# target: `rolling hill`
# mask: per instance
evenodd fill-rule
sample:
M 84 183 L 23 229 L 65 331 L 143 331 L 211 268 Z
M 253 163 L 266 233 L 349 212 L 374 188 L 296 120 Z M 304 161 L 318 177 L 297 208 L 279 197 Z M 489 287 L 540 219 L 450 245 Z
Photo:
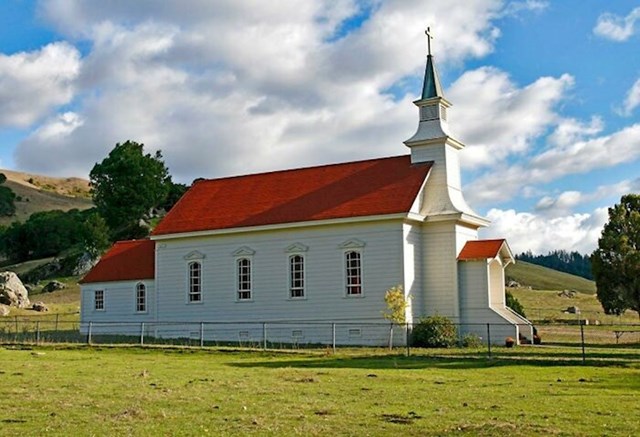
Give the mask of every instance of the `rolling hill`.
M 506 270 L 506 276 L 522 285 L 537 290 L 562 290 L 569 289 L 588 294 L 594 294 L 596 290 L 595 282 L 587 279 L 541 266 L 521 261 L 515 263 L 508 266 Z
M 84 179 L 72 177 L 66 178 L 58 178 L 31 174 L 7 170 L 0 170 L 0 173 L 4 173 L 8 180 L 3 184 L 12 189 L 17 197 L 15 202 L 16 208 L 16 215 L 9 217 L 0 217 L 0 225 L 7 225 L 15 221 L 24 221 L 34 212 L 53 210 L 87 209 L 93 206 L 90 193 L 89 181 Z

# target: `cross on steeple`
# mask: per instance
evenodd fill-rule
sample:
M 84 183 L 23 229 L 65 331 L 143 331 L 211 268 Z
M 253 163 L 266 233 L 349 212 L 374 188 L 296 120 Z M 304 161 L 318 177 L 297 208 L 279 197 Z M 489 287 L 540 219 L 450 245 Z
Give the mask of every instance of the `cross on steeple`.
M 434 38 L 431 32 L 430 27 L 427 27 L 425 34 L 427 37 L 428 51 L 428 55 L 431 56 L 431 40 L 434 39 Z

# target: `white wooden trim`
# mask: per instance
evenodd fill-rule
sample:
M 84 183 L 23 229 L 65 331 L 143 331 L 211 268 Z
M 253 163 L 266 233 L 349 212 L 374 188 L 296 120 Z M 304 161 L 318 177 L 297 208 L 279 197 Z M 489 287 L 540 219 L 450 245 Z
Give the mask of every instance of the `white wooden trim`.
M 134 314 L 148 314 L 149 302 L 149 295 L 148 288 L 147 284 L 142 281 L 137 281 L 134 285 Z M 140 312 L 138 309 L 138 285 L 143 285 L 145 292 L 144 302 L 145 310 Z
M 292 301 L 307 300 L 307 261 L 305 253 L 295 252 L 296 253 L 291 253 L 286 257 L 287 265 L 286 267 L 287 281 L 286 280 L 287 285 L 286 289 L 287 293 L 287 299 Z M 291 295 L 292 284 L 291 269 L 291 259 L 296 256 L 302 257 L 303 263 L 302 279 L 303 283 L 302 291 L 304 296 L 296 297 Z
M 293 253 L 307 252 L 309 249 L 309 247 L 303 244 L 298 242 L 291 245 L 286 248 L 285 251 L 286 253 L 295 254 Z
M 364 277 L 365 279 L 364 264 L 364 242 L 362 246 L 354 247 L 349 247 L 342 250 L 342 262 L 343 290 L 343 297 L 349 299 L 353 299 L 362 298 L 365 296 Z M 348 294 L 347 289 L 347 269 L 346 254 L 349 252 L 355 252 L 360 254 L 360 287 L 361 291 L 360 294 Z
M 256 251 L 247 246 L 243 246 L 238 249 L 232 253 L 233 256 L 238 258 L 245 257 L 250 257 L 254 255 Z
M 93 293 L 93 300 L 92 298 L 93 306 L 93 311 L 96 312 L 105 312 L 106 310 L 106 291 L 105 287 L 100 289 L 94 289 L 92 295 Z M 96 293 L 100 291 L 102 294 L 102 308 L 98 309 L 97 307 L 96 309 Z
M 190 252 L 186 255 L 184 257 L 185 260 L 190 261 L 196 260 L 200 260 L 205 259 L 206 255 L 196 250 Z
M 156 235 L 151 235 L 149 239 L 158 241 L 161 240 L 167 240 L 177 238 L 188 238 L 221 235 L 239 233 L 244 233 L 275 230 L 322 226 L 340 224 L 347 224 L 404 219 L 407 217 L 407 213 L 366 216 L 320 220 L 267 225 L 240 227 L 224 229 L 196 231 Z
M 346 241 L 342 243 L 339 247 L 343 249 L 357 249 L 365 247 L 366 243 L 358 239 L 354 238 Z
M 200 260 L 190 260 L 185 263 L 186 269 L 186 284 L 185 303 L 188 305 L 202 305 L 204 302 L 204 280 L 203 282 L 204 274 L 204 263 Z M 190 265 L 193 263 L 198 263 L 200 266 L 199 278 L 200 280 L 200 300 L 196 301 L 191 301 L 190 298 L 191 284 L 190 279 Z
M 250 254 L 243 255 L 242 253 L 246 253 L 242 249 L 249 249 L 244 247 L 233 253 L 240 253 L 240 255 L 235 255 L 234 260 L 233 270 L 235 277 L 235 281 L 234 299 L 236 303 L 240 303 L 253 302 L 254 298 L 254 267 L 253 254 L 256 252 L 250 249 L 249 248 Z M 239 296 L 240 289 L 239 288 L 239 276 L 238 261 L 243 259 L 247 259 L 249 262 L 249 270 L 250 298 L 246 299 L 240 299 Z

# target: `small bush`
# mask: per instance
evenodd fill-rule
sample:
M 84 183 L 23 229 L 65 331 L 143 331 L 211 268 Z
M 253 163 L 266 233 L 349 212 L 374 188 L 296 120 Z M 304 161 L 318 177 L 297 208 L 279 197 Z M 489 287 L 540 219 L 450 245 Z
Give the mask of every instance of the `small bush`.
M 506 302 L 506 306 L 510 308 L 517 313 L 526 319 L 526 315 L 523 306 L 513 294 L 508 291 L 506 291 L 505 296 Z
M 414 346 L 435 348 L 438 347 L 450 347 L 456 345 L 458 341 L 458 336 L 456 327 L 451 320 L 445 317 L 437 315 L 421 319 L 417 325 L 413 327 L 412 334 L 412 342 Z
M 479 348 L 483 346 L 483 342 L 482 340 L 477 334 L 473 333 L 467 333 L 462 339 L 462 346 L 466 348 Z

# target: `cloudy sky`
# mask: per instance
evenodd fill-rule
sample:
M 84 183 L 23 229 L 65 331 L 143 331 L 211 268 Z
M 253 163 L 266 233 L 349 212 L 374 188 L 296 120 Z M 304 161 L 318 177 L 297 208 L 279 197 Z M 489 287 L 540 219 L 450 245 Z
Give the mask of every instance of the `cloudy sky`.
M 175 180 L 187 183 L 198 177 L 208 178 L 409 153 L 402 142 L 413 134 L 417 125 L 417 110 L 412 103 L 419 95 L 425 59 L 425 26 L 430 25 L 436 37 L 432 44 L 446 96 L 453 104 L 449 114 L 454 135 L 468 145 L 462 152 L 464 192 L 471 206 L 494 221 L 483 237 L 506 236 L 515 252 L 561 249 L 590 252 L 595 246 L 609 207 L 623 194 L 640 190 L 640 4 L 636 1 L 565 0 L 561 1 L 527 0 L 270 0 L 113 0 L 109 1 L 51 0 L 5 0 L 0 3 L 0 167 L 53 175 L 86 177 L 94 163 L 103 159 L 116 143 L 129 139 L 144 143 L 148 151 L 161 150 Z

